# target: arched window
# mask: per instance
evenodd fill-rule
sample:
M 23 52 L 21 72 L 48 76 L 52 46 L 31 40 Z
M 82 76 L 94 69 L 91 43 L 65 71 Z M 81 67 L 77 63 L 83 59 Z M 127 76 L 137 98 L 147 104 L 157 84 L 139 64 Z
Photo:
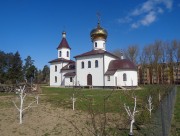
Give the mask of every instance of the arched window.
M 124 72 L 123 77 L 123 81 L 127 81 L 127 76 Z
M 57 70 L 57 66 L 55 64 L 55 73 Z
M 59 57 L 61 57 L 61 51 L 59 51 Z
M 91 68 L 91 61 L 88 61 L 88 68 Z
M 84 62 L 81 62 L 81 68 L 84 68 Z
M 57 76 L 55 76 L 55 84 L 57 81 Z
M 67 57 L 69 57 L 69 51 L 67 51 Z
M 98 65 L 98 60 L 95 60 L 95 66 L 97 69 Z
M 97 42 L 95 42 L 95 47 L 97 47 Z

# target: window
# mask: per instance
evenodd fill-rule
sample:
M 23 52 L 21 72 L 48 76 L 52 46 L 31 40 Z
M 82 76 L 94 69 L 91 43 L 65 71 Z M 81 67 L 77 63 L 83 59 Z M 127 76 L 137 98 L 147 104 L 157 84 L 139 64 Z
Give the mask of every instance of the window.
M 55 66 L 55 72 L 57 72 L 57 66 Z
M 95 66 L 97 69 L 98 65 L 98 60 L 95 60 Z
M 88 68 L 91 68 L 91 61 L 88 61 Z
M 57 81 L 57 76 L 55 76 L 55 84 Z
M 67 57 L 69 57 L 69 51 L 67 51 Z
M 97 47 L 97 42 L 95 42 L 95 47 Z
M 107 80 L 110 81 L 110 76 L 107 76 Z
M 81 62 L 81 67 L 83 70 L 84 66 L 84 62 Z
M 127 81 L 127 76 L 124 72 L 123 77 L 123 81 Z
M 71 78 L 70 76 L 70 82 L 74 81 L 73 80 L 72 76 Z
M 59 57 L 61 57 L 61 51 L 59 51 Z

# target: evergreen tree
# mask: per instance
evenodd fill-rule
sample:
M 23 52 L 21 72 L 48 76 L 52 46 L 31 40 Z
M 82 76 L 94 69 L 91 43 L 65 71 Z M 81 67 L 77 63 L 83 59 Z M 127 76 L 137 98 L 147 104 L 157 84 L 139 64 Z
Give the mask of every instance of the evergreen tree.
M 5 81 L 5 70 L 6 62 L 5 59 L 6 61 L 5 57 L 5 53 L 2 51 L 0 51 L 0 83 L 4 83 Z
M 12 84 L 13 83 L 12 80 L 12 76 L 11 72 L 12 70 L 12 66 L 14 55 L 13 53 L 7 53 L 5 56 L 5 65 L 4 69 L 5 75 L 5 83 L 8 84 Z
M 42 70 L 38 70 L 37 81 L 37 83 L 42 83 L 43 79 L 43 77 Z
M 48 83 L 49 81 L 50 74 L 50 70 L 48 66 L 46 65 L 45 65 L 42 72 L 43 76 L 42 82 L 43 81 L 44 83 Z
M 14 55 L 12 59 L 11 66 L 9 69 L 8 75 L 10 76 L 8 77 L 11 81 L 13 83 L 21 82 L 23 79 L 22 63 L 22 62 L 19 52 L 17 51 Z
M 34 59 L 33 61 L 29 55 L 25 60 L 25 64 L 23 68 L 24 75 L 25 79 L 27 79 L 28 82 L 31 82 L 33 79 L 35 82 L 37 75 L 37 69 L 34 65 Z

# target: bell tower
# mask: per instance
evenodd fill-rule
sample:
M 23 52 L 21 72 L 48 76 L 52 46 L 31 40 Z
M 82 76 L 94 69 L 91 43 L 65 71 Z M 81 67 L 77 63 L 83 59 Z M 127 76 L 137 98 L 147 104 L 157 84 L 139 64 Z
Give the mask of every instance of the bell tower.
M 58 58 L 62 58 L 68 60 L 70 60 L 70 51 L 71 49 L 66 39 L 66 33 L 64 30 L 62 33 L 62 39 L 58 47 L 57 46 L 58 54 Z

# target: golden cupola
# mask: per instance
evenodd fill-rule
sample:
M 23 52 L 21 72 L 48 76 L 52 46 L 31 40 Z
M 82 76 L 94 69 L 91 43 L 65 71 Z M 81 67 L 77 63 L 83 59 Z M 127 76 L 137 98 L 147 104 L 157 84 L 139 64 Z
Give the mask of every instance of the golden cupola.
M 91 39 L 92 41 L 97 40 L 106 40 L 108 34 L 106 30 L 101 27 L 99 21 L 97 27 L 90 32 Z

